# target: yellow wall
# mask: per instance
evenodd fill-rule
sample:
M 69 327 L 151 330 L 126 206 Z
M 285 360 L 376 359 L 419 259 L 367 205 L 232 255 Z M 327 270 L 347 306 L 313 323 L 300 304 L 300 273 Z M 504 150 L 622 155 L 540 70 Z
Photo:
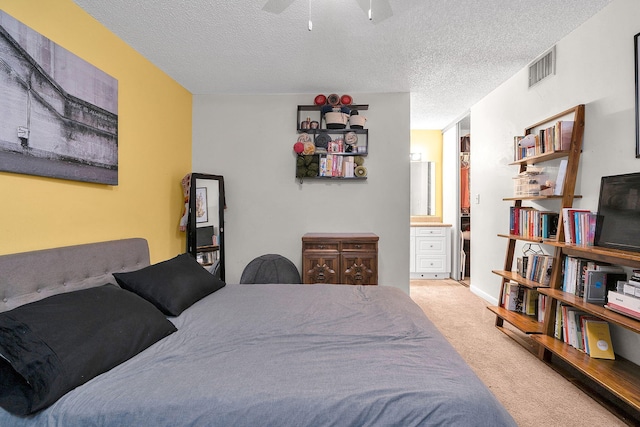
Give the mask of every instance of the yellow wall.
M 70 0 L 0 0 L 0 9 L 118 80 L 119 186 L 111 186 L 0 172 L 0 254 L 12 253 L 44 248 L 131 237 L 143 237 L 149 241 L 152 262 L 164 260 L 184 251 L 184 234 L 178 231 L 182 197 L 180 179 L 191 170 L 192 95 L 99 23 Z
M 411 130 L 410 153 L 422 153 L 422 157 L 423 161 L 431 161 L 435 162 L 436 168 L 436 216 L 442 218 L 442 169 L 443 159 L 442 154 L 443 142 L 442 131 L 438 130 Z

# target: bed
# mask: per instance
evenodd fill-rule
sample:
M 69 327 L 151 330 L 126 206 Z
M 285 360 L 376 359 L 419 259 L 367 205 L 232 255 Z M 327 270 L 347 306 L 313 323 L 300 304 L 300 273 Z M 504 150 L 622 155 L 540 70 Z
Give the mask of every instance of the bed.
M 39 405 L 25 404 L 23 394 L 0 398 L 0 425 L 13 426 L 279 426 L 451 425 L 460 426 L 516 426 L 512 418 L 410 298 L 400 290 L 389 286 L 360 286 L 269 284 L 247 285 L 216 283 L 215 290 L 187 301 L 172 315 L 146 299 L 127 282 L 149 277 L 148 270 L 158 268 L 150 277 L 157 287 L 179 278 L 180 289 L 191 286 L 191 271 L 176 267 L 175 259 L 149 267 L 149 252 L 145 239 L 127 239 L 0 256 L 0 341 L 12 340 L 12 327 L 2 327 L 2 321 L 23 326 L 33 319 L 32 306 L 44 305 L 48 317 L 55 299 L 61 304 L 78 295 L 89 294 L 81 303 L 97 306 L 75 308 L 64 315 L 77 317 L 54 338 L 69 341 L 66 345 L 47 342 L 46 350 L 59 349 L 60 372 L 52 382 L 67 384 Z M 121 325 L 114 336 L 102 340 L 99 335 L 115 321 L 125 321 L 130 313 L 146 312 L 162 326 L 159 335 L 132 352 L 130 340 L 124 346 L 131 354 L 118 358 L 120 335 L 132 335 L 142 321 L 134 317 L 135 327 Z M 122 295 L 128 302 L 115 304 L 113 313 L 104 308 L 106 319 L 99 319 L 94 332 L 74 343 L 75 325 L 86 319 L 110 304 L 108 295 Z M 22 362 L 0 343 L 3 376 Z M 73 352 L 91 353 L 92 374 L 80 374 L 85 360 Z M 28 394 L 39 380 L 21 382 L 21 393 Z M 56 322 L 49 319 L 32 330 L 46 329 Z M 111 366 L 95 368 L 94 364 L 110 359 Z M 2 384 L 0 394 L 7 394 L 8 385 Z M 169 304 L 181 299 L 172 295 Z M 50 394 L 55 386 L 43 387 Z M 15 381 L 23 381 L 19 371 Z

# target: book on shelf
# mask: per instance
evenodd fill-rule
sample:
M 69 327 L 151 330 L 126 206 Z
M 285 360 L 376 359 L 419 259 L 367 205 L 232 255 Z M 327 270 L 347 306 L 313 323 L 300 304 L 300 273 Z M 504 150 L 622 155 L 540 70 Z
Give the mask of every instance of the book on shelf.
M 585 301 L 591 304 L 604 305 L 607 301 L 607 292 L 616 290 L 616 286 L 618 281 L 627 279 L 627 275 L 624 271 L 618 272 L 610 271 L 606 271 L 602 269 L 597 269 L 593 262 L 588 262 L 587 266 L 584 289 L 584 297 Z
M 546 295 L 539 293 L 538 294 L 537 316 L 537 321 L 539 322 L 543 322 L 544 320 L 545 312 L 548 299 Z
M 544 239 L 555 239 L 557 235 L 559 216 L 558 212 L 541 212 L 541 237 Z
M 607 296 L 607 305 L 615 307 L 621 307 L 631 311 L 634 315 L 636 313 L 640 316 L 640 298 L 633 296 L 610 290 L 609 289 Z
M 555 150 L 566 151 L 570 149 L 571 140 L 574 123 L 574 121 L 564 120 L 566 121 L 558 121 L 555 126 Z
M 522 277 L 526 277 L 526 275 L 528 267 L 528 263 L 529 259 L 528 256 L 518 257 L 516 261 L 516 263 L 517 273 Z
M 629 317 L 633 319 L 638 320 L 640 321 L 640 312 L 635 311 L 627 308 L 623 306 L 620 306 L 614 303 L 607 303 L 604 307 L 619 314 Z
M 509 282 L 505 284 L 506 288 L 504 295 L 506 295 L 506 299 L 504 305 L 507 310 L 520 312 L 522 311 L 524 292 L 523 288 L 517 283 L 513 282 Z
M 563 194 L 563 188 L 566 175 L 566 171 L 568 163 L 568 159 L 562 159 L 559 164 L 554 190 L 554 195 L 558 195 L 558 196 Z
M 584 326 L 586 335 L 586 339 L 588 343 L 588 353 L 590 357 L 594 358 L 614 360 L 615 356 L 611 339 L 609 325 L 606 321 L 598 320 L 586 320 Z
M 581 215 L 576 216 L 576 213 L 583 213 L 585 216 L 587 213 L 592 214 L 590 210 L 584 209 L 579 209 L 568 207 L 570 208 L 562 208 L 562 217 L 565 239 L 565 243 L 573 244 L 577 244 L 576 239 L 576 218 Z M 595 227 L 592 233 L 589 230 L 589 236 L 586 237 L 588 239 L 590 235 L 595 233 Z M 584 229 L 579 229 L 578 232 L 581 233 L 585 233 Z M 594 228 L 595 226 L 595 213 L 593 221 Z M 593 237 L 591 240 L 591 244 L 593 244 Z M 578 224 L 580 224 L 580 219 L 578 219 Z M 582 223 L 584 225 L 584 217 Z

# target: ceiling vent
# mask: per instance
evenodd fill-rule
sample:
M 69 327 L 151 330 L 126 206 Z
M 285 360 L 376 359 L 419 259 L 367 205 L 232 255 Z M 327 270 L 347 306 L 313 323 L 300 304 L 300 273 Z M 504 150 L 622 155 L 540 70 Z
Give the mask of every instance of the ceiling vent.
M 530 88 L 544 79 L 555 74 L 555 62 L 556 64 L 555 46 L 536 59 L 533 63 L 529 65 L 529 88 Z

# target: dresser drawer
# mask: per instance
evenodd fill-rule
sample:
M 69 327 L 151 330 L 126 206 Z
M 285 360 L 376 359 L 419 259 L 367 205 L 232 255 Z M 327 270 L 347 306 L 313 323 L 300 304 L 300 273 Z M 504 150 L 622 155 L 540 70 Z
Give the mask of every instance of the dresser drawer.
M 339 251 L 339 242 L 305 242 L 303 245 L 303 250 L 326 250 Z
M 444 238 L 432 238 L 416 237 L 416 256 L 427 255 L 425 256 L 438 255 L 446 255 L 446 242 Z
M 446 256 L 430 256 L 426 257 L 422 256 L 416 256 L 416 272 L 444 272 L 449 270 L 446 265 L 447 265 L 447 261 Z
M 415 227 L 415 233 L 416 237 L 423 236 L 440 236 L 444 237 L 446 232 L 446 228 L 444 227 Z
M 346 241 L 342 243 L 342 249 L 345 250 L 356 250 L 375 251 L 377 246 L 377 244 L 373 242 L 354 242 Z

